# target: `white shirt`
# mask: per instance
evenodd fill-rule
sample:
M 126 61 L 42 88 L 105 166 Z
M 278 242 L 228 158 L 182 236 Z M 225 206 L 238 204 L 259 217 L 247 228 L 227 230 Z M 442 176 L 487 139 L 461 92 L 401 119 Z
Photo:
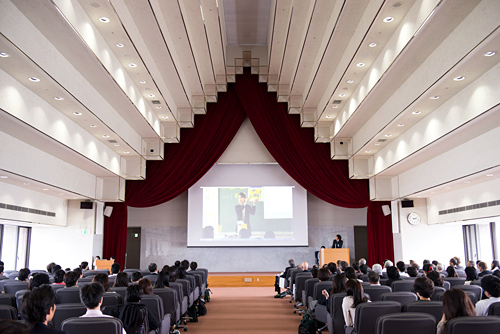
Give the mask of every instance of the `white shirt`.
M 488 309 L 491 304 L 498 302 L 500 302 L 500 297 L 491 297 L 488 299 L 482 300 L 477 302 L 476 305 L 476 310 L 477 316 L 487 316 L 488 313 Z
M 399 272 L 401 278 L 402 277 L 409 277 L 409 275 L 407 273 L 403 272 Z
M 108 315 L 104 315 L 101 310 L 97 310 L 87 309 L 87 312 L 83 315 L 79 317 L 100 317 L 113 318 L 113 317 Z M 125 330 L 126 329 L 122 329 L 122 334 L 127 334 Z
M 342 307 L 342 309 L 345 321 L 346 326 L 348 326 L 352 327 L 354 323 L 355 315 L 355 308 L 352 308 L 353 302 L 354 304 L 353 297 L 351 296 L 347 296 L 343 298 Z

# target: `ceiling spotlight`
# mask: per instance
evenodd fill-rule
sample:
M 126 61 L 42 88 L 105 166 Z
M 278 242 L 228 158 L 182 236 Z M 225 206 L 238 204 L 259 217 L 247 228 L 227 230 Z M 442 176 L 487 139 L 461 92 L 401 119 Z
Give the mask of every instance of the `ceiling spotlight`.
M 342 97 L 343 97 L 347 94 L 342 93 L 337 96 Z
M 164 119 L 168 119 L 170 117 L 166 116 L 163 116 Z
M 437 95 L 435 96 L 430 97 L 430 99 L 436 100 L 440 98 L 441 97 Z
M 157 106 L 156 108 L 158 109 L 162 109 L 162 106 Z
M 96 128 L 98 126 L 93 124 L 89 126 L 92 128 Z
M 41 189 L 44 191 L 48 191 L 50 189 L 46 188 Z
M 373 47 L 372 48 L 378 45 L 375 43 L 371 43 L 370 42 L 369 47 Z
M 73 114 L 77 116 L 81 116 L 83 114 L 80 112 L 73 112 Z
M 117 43 L 116 46 L 121 48 L 125 46 L 123 43 Z
M 393 135 L 391 134 L 386 134 L 385 137 L 391 137 Z
M 127 151 L 122 152 L 125 154 L 129 154 L 131 152 Z
M 110 19 L 106 17 L 100 17 L 99 20 L 100 22 L 105 23 L 109 23 L 110 21 Z
M 379 146 L 381 144 L 379 143 L 375 143 L 375 146 Z
M 0 57 L 7 58 L 5 57 L 9 57 L 9 54 L 8 54 L 4 52 L 0 52 Z
M 326 118 L 329 119 L 333 117 L 331 115 L 327 115 Z
M 333 105 L 332 108 L 334 108 L 334 109 L 339 107 L 337 105 Z
M 6 179 L 9 177 L 7 176 L 2 176 L 4 175 L 0 176 L 1 179 Z
M 495 175 L 493 174 L 486 174 L 487 177 L 491 177 Z
M 140 80 L 139 83 L 144 84 L 148 82 L 145 80 Z
M 355 66 L 360 67 L 366 66 L 365 65 L 365 63 L 359 62 L 361 63 L 359 63 Z
M 154 96 L 156 95 L 152 94 L 147 95 L 152 98 L 152 97 L 156 97 Z
M 370 153 L 371 151 L 370 150 L 366 150 L 365 153 Z
M 30 185 L 30 183 L 26 182 L 24 182 L 23 185 Z
M 384 18 L 383 21 L 387 23 L 391 22 L 395 19 L 394 18 L 389 16 L 389 17 Z
M 458 76 L 453 79 L 455 81 L 461 81 L 465 79 L 465 77 L 463 76 Z
M 401 123 L 396 126 L 401 127 L 405 126 L 405 124 Z
M 120 146 L 121 145 L 117 143 L 113 145 L 115 146 L 116 147 Z
M 57 96 L 53 98 L 56 99 L 54 100 L 61 101 L 65 99 L 62 97 Z
M 110 136 L 108 135 L 104 135 L 101 137 L 106 138 L 110 138 Z
M 421 111 L 413 111 L 412 114 L 416 115 L 421 114 Z
M 137 64 L 133 63 L 129 63 L 128 66 L 133 68 L 137 67 Z
M 29 80 L 33 82 L 40 82 L 40 79 L 36 77 L 30 77 Z
M 495 55 L 497 53 L 493 51 L 489 51 L 485 53 L 484 56 L 490 57 Z
M 347 80 L 347 83 L 351 84 L 352 83 L 355 81 L 351 80 Z

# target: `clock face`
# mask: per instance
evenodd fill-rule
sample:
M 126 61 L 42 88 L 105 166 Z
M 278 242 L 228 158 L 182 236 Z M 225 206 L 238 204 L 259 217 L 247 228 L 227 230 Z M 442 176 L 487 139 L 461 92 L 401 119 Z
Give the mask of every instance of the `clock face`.
M 410 213 L 407 218 L 409 224 L 413 225 L 417 225 L 421 222 L 421 218 L 419 214 L 414 212 L 412 213 Z

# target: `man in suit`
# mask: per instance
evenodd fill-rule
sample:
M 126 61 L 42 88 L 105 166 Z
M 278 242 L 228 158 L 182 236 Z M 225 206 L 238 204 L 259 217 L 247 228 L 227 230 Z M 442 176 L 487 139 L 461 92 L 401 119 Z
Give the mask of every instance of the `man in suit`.
M 278 298 L 282 296 L 281 291 L 281 289 L 279 285 L 279 278 L 286 278 L 287 273 L 289 269 L 294 268 L 295 268 L 295 264 L 293 259 L 288 260 L 289 266 L 285 268 L 284 272 L 280 275 L 276 275 L 275 284 L 275 290 L 277 293 L 277 295 L 275 295 L 275 298 Z
M 239 233 L 240 228 L 241 224 L 246 224 L 246 228 L 248 232 L 248 236 L 252 235 L 251 234 L 250 215 L 255 215 L 256 209 L 256 204 L 259 199 L 255 197 L 251 205 L 247 204 L 251 198 L 247 198 L 245 193 L 241 192 L 238 195 L 238 203 L 235 207 L 235 211 L 237 216 L 237 232 Z
M 333 241 L 332 248 L 342 248 L 343 245 L 343 241 L 341 235 L 337 235 L 335 240 Z
M 488 270 L 487 269 L 487 264 L 484 262 L 482 261 L 478 263 L 478 267 L 480 271 L 480 274 L 479 272 L 478 277 L 481 277 L 492 274 L 492 272 Z

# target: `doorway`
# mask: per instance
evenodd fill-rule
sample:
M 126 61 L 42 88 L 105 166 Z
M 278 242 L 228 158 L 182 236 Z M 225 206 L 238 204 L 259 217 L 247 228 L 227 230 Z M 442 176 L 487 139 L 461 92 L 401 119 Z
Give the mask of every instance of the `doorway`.
M 126 255 L 126 259 L 125 268 L 134 269 L 140 269 L 140 261 L 141 239 L 141 227 L 127 227 L 127 240 Z
M 367 235 L 367 227 L 365 226 L 354 226 L 354 234 L 355 250 L 355 254 L 352 256 L 356 259 L 354 260 L 358 260 L 361 258 L 369 259 L 368 258 Z

